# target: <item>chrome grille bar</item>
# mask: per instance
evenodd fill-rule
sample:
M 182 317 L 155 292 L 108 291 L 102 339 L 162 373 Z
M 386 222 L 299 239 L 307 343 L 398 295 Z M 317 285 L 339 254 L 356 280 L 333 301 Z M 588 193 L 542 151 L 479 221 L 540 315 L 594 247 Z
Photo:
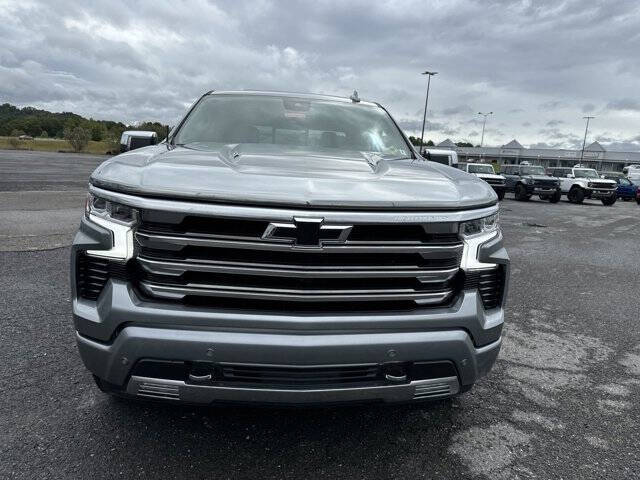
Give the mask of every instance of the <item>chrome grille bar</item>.
M 307 278 L 325 278 L 376 277 L 416 277 L 421 283 L 436 282 L 442 282 L 452 279 L 458 271 L 458 267 L 440 270 L 425 270 L 417 268 L 372 266 L 353 269 L 348 266 L 320 268 L 308 267 L 275 266 L 267 264 L 248 264 L 216 262 L 205 263 L 156 260 L 144 257 L 139 257 L 138 262 L 145 271 L 153 274 L 177 277 L 189 272 L 201 272 L 284 277 Z
M 423 257 L 436 258 L 440 255 L 446 256 L 460 252 L 463 244 L 436 245 L 426 244 L 375 243 L 357 243 L 331 244 L 327 242 L 321 247 L 315 247 L 293 246 L 287 243 L 267 242 L 253 242 L 214 238 L 197 237 L 182 235 L 175 235 L 153 234 L 142 231 L 138 231 L 135 236 L 139 244 L 144 247 L 163 249 L 177 251 L 187 246 L 212 247 L 243 249 L 255 249 L 269 251 L 287 251 L 296 250 L 310 253 L 335 252 L 346 252 L 350 253 L 367 252 L 392 252 L 405 253 L 409 251 L 420 253 Z
M 433 292 L 423 292 L 407 289 L 351 290 L 320 290 L 314 291 L 286 289 L 272 289 L 251 287 L 223 286 L 212 285 L 199 287 L 191 286 L 181 286 L 155 284 L 148 282 L 140 282 L 141 288 L 153 297 L 177 300 L 183 299 L 187 296 L 196 296 L 250 299 L 303 302 L 307 301 L 322 302 L 380 301 L 411 300 L 421 304 L 437 304 L 443 302 L 451 296 L 452 290 Z

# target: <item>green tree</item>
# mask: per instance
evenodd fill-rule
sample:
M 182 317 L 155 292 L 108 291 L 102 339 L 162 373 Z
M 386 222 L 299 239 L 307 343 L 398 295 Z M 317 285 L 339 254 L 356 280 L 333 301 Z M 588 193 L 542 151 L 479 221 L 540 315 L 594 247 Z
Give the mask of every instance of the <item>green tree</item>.
M 104 126 L 97 122 L 94 122 L 94 123 L 91 128 L 91 140 L 96 141 L 101 141 L 105 138 L 106 130 Z
M 411 143 L 415 146 L 420 146 L 421 144 L 421 139 L 417 137 L 411 136 L 409 136 L 409 139 Z M 424 146 L 431 147 L 429 146 L 434 146 L 434 145 L 433 141 L 429 140 L 424 143 Z
M 74 151 L 79 152 L 85 149 L 88 144 L 89 138 L 90 138 L 88 130 L 78 126 L 69 129 L 65 129 L 65 133 L 64 135 L 65 139 L 69 141 Z
M 47 130 L 42 130 L 41 134 L 40 132 L 40 137 L 43 138 L 48 138 L 49 135 L 48 134 Z
M 24 130 L 17 129 L 13 129 L 11 132 L 10 136 L 13 137 L 18 137 L 25 134 Z
M 456 146 L 461 147 L 473 147 L 473 144 L 468 142 L 456 142 Z

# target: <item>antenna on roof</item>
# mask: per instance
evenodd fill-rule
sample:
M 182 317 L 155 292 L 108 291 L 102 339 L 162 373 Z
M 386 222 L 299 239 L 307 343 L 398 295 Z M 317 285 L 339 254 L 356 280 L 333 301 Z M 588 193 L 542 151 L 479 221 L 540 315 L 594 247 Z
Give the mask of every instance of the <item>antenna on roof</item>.
M 351 101 L 355 103 L 359 103 L 360 101 L 360 100 L 358 96 L 357 90 L 354 90 L 352 95 L 350 97 Z

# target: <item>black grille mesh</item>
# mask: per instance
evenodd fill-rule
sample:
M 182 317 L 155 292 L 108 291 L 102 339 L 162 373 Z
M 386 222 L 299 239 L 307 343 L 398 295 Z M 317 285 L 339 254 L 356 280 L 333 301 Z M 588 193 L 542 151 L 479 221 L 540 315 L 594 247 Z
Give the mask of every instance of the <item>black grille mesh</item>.
M 109 278 L 118 278 L 127 279 L 130 277 L 128 268 L 126 264 L 101 258 L 94 257 L 90 256 L 83 252 L 78 252 L 76 262 L 76 283 L 77 293 L 79 297 L 89 300 L 97 300 L 106 283 Z
M 465 272 L 465 276 L 464 289 L 478 289 L 485 309 L 490 309 L 498 307 L 501 304 L 504 290 L 504 272 L 502 267 L 492 269 L 473 272 Z

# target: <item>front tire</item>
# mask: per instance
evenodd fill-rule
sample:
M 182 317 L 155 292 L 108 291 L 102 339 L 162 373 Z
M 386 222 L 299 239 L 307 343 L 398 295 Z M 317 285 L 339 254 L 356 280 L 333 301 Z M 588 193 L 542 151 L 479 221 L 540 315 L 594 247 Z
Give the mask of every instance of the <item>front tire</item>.
M 561 193 L 560 191 L 556 191 L 556 193 L 555 193 L 548 198 L 551 204 L 552 203 L 557 203 L 560 201 L 561 197 Z
M 611 206 L 615 204 L 617 199 L 617 198 L 615 195 L 610 197 L 601 199 L 603 205 L 606 206 Z
M 584 191 L 579 187 L 573 187 L 569 192 L 568 197 L 570 202 L 574 203 L 579 204 L 583 203 L 585 196 Z
M 526 188 L 523 184 L 519 184 L 515 186 L 514 196 L 515 194 L 515 199 L 519 201 L 527 201 L 530 199 L 530 195 L 527 194 Z
M 504 190 L 500 190 L 496 192 L 499 200 L 503 200 L 505 196 L 505 192 Z

